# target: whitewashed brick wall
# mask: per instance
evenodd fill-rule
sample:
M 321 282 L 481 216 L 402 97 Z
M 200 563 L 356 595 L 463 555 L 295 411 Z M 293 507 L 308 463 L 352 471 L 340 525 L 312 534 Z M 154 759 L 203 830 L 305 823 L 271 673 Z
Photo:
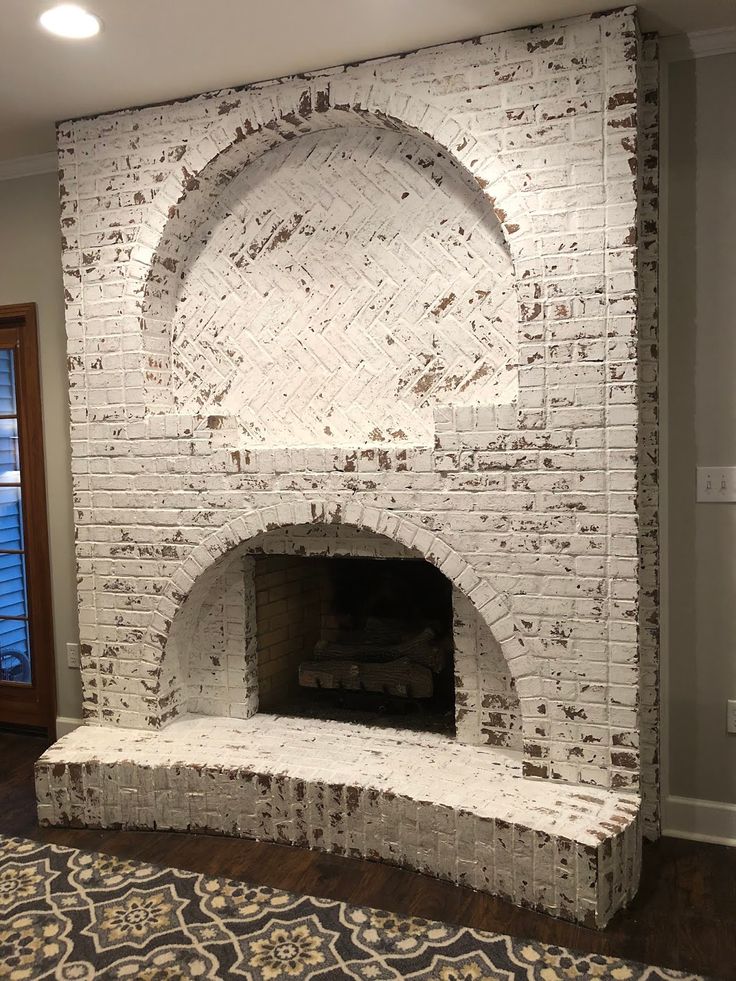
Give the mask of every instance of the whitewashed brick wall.
M 494 637 L 518 696 L 526 775 L 635 791 L 648 790 L 650 827 L 656 826 L 656 372 L 654 291 L 656 131 L 650 51 L 644 51 L 631 8 L 360 65 L 60 125 L 58 129 L 85 710 L 88 720 L 155 730 L 184 712 L 197 685 L 173 651 L 194 611 L 234 547 L 274 528 L 341 523 L 394 540 L 439 564 Z M 640 606 L 647 618 L 639 643 Z

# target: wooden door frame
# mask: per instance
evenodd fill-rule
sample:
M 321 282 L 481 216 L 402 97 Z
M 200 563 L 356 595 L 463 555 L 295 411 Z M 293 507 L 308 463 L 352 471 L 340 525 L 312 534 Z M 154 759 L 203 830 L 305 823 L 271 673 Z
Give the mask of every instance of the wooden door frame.
M 29 638 L 32 668 L 32 683 L 28 685 L 0 681 L 0 723 L 45 728 L 50 738 L 55 738 L 56 708 L 55 663 L 54 653 L 43 427 L 36 308 L 34 302 L 0 307 L 0 336 L 9 330 L 17 333 L 14 348 L 16 356 L 15 384 L 19 436 L 20 476 L 22 491 L 22 512 L 25 556 Z

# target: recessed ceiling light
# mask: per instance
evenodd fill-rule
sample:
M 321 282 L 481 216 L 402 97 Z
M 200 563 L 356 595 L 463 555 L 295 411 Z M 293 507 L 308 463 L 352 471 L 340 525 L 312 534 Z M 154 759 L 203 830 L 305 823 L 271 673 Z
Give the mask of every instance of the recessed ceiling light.
M 53 34 L 64 38 L 77 39 L 84 39 L 92 37 L 99 33 L 101 25 L 99 18 L 75 4 L 65 4 L 55 6 L 40 15 L 39 22 L 43 28 Z

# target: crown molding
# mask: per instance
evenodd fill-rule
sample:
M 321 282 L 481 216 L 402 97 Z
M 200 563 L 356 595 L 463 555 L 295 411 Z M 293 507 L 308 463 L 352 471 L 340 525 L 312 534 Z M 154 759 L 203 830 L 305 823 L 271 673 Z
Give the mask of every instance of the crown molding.
M 703 31 L 668 36 L 660 38 L 660 57 L 663 62 L 674 62 L 736 52 L 736 26 L 713 30 Z
M 4 160 L 0 160 L 0 181 L 9 180 L 56 172 L 58 168 L 57 152 L 46 153 Z

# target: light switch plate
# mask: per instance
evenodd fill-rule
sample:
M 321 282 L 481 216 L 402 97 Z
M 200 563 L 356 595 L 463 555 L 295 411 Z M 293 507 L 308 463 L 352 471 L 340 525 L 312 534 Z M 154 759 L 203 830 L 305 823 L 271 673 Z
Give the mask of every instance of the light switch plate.
M 736 467 L 697 467 L 697 502 L 736 502 Z

